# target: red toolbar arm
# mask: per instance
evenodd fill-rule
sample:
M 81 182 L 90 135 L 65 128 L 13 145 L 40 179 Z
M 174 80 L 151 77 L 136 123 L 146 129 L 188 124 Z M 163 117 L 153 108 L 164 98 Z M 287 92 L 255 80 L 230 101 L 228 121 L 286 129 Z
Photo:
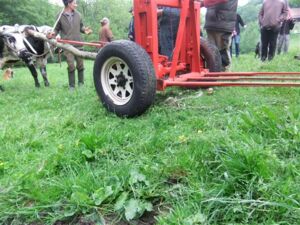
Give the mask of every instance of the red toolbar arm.
M 202 3 L 203 1 L 203 6 L 206 7 L 214 6 L 215 5 L 228 2 L 228 0 L 203 0 Z

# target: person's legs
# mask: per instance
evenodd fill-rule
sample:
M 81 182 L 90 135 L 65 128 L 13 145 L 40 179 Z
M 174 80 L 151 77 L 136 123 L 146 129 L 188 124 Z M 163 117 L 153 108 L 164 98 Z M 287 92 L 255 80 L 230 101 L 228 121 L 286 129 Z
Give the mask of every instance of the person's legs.
M 236 57 L 239 57 L 240 51 L 240 35 L 236 35 L 235 40 L 235 45 Z
M 235 43 L 235 36 L 232 36 L 230 48 L 230 55 L 232 58 L 232 53 L 233 43 Z
M 261 60 L 264 61 L 266 60 L 268 53 L 268 31 L 265 29 L 261 29 Z
M 278 55 L 282 53 L 281 52 L 284 40 L 284 36 L 283 35 L 279 35 L 278 37 L 277 52 Z
M 209 42 L 215 45 L 216 45 L 220 52 L 222 61 L 222 71 L 225 71 L 227 66 L 229 66 L 231 62 L 230 52 L 231 38 L 231 33 L 225 32 L 219 32 L 215 31 L 207 30 L 207 33 Z
M 273 59 L 275 54 L 277 42 L 278 35 L 278 31 L 270 31 L 270 37 L 269 52 L 268 59 L 269 61 Z
M 224 68 L 224 72 L 226 70 L 231 63 L 231 59 L 229 50 L 231 43 L 231 33 L 226 32 L 222 32 L 224 33 L 221 33 L 221 50 L 222 64 Z M 222 52 L 224 52 L 223 54 L 222 56 Z
M 284 53 L 287 53 L 289 48 L 289 35 L 287 34 L 285 35 L 284 36 L 284 42 L 283 49 Z
M 66 59 L 68 66 L 68 71 L 69 87 L 71 88 L 75 88 L 75 66 L 74 62 L 75 58 L 73 54 L 71 52 L 65 51 L 64 50 L 65 57 L 66 55 Z
M 218 47 L 220 44 L 219 36 L 218 35 L 217 36 L 218 32 L 209 30 L 207 30 L 207 40 L 212 44 Z
M 168 27 L 164 26 L 162 26 L 161 25 L 159 34 L 160 50 L 160 54 L 167 56 L 168 56 L 169 60 L 173 59 L 172 58 L 173 48 L 173 41 L 171 33 L 169 31 Z
M 84 63 L 83 59 L 77 56 L 75 56 L 76 62 L 76 66 L 78 74 L 78 84 L 79 86 L 84 84 Z

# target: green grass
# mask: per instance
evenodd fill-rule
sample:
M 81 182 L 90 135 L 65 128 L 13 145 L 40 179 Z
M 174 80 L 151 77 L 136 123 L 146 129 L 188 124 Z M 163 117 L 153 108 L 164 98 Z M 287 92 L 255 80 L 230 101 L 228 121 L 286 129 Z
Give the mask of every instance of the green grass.
M 0 93 L 0 224 L 120 224 L 128 219 L 135 218 L 128 224 L 138 224 L 138 218 L 147 225 L 155 218 L 157 224 L 175 224 L 299 224 L 300 216 L 300 103 L 300 88 L 217 88 L 212 96 L 204 92 L 175 88 L 157 94 L 155 104 L 143 116 L 133 119 L 121 119 L 106 111 L 99 102 L 92 81 L 92 72 L 93 62 L 86 62 L 86 86 L 72 93 L 68 91 L 66 65 L 51 64 L 48 68 L 51 87 L 36 89 L 32 78 L 28 70 L 24 68 L 15 69 L 15 79 L 4 83 L 7 92 Z M 293 56 L 300 51 L 295 41 L 289 54 L 276 57 L 272 62 L 262 63 L 252 55 L 243 55 L 238 59 L 233 60 L 232 71 L 299 71 L 300 61 L 293 60 Z

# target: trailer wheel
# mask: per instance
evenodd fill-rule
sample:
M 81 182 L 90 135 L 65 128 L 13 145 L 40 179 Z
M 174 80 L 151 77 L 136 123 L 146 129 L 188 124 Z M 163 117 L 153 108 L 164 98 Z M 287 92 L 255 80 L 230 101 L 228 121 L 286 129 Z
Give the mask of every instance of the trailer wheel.
M 115 113 L 119 116 L 124 117 L 132 117 L 140 115 L 148 109 L 154 101 L 156 90 L 156 78 L 152 62 L 150 58 L 143 48 L 131 41 L 122 40 L 120 41 L 115 41 L 107 45 L 100 50 L 96 58 L 94 65 L 94 83 L 97 93 L 101 100 L 103 105 L 110 111 Z
M 220 72 L 222 69 L 222 64 L 220 52 L 216 46 L 210 43 L 205 39 L 204 38 L 200 38 L 200 51 L 201 57 L 204 62 L 204 66 L 207 70 L 208 68 L 210 72 Z

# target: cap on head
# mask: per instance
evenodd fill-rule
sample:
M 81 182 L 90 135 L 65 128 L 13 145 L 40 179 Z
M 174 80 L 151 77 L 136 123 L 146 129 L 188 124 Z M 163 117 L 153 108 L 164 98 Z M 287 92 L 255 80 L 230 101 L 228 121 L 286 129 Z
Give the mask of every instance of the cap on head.
M 106 17 L 104 17 L 100 22 L 101 24 L 105 24 L 109 23 L 109 19 Z
M 69 5 L 68 4 L 73 2 L 75 0 L 62 0 L 65 7 Z

